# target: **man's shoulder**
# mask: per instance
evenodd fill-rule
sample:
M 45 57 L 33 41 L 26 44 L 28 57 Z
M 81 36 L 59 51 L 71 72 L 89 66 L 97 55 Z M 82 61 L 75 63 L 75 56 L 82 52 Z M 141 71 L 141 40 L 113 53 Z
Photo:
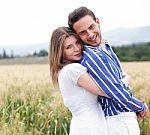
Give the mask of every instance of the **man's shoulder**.
M 80 63 L 82 64 L 87 62 L 90 61 L 100 61 L 98 60 L 103 59 L 103 55 L 102 52 L 97 49 L 92 48 L 90 47 L 86 47 L 83 52 L 82 58 Z

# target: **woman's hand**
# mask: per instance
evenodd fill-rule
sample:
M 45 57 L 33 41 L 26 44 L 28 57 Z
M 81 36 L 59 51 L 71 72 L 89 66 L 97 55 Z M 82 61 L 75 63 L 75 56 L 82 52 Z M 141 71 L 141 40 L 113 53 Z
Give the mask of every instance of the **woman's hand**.
M 128 88 L 129 86 L 130 80 L 130 76 L 128 74 L 124 73 L 124 75 L 122 79 L 122 81 Z

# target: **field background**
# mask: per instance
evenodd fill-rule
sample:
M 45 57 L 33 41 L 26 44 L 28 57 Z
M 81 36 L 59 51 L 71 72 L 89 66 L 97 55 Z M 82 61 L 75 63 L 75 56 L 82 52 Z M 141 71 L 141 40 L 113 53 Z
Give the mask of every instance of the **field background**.
M 0 78 L 1 76 L 0 83 L 0 135 L 67 135 L 69 130 L 69 126 L 71 115 L 69 111 L 64 107 L 61 95 L 58 88 L 52 86 L 51 81 L 49 75 L 49 68 L 48 64 L 20 64 L 13 65 L 0 65 Z M 123 69 L 131 76 L 131 85 L 133 92 L 138 98 L 147 103 L 150 109 L 150 62 L 122 62 Z M 143 121 L 139 120 L 141 131 L 141 135 L 150 135 L 150 118 L 148 118 Z

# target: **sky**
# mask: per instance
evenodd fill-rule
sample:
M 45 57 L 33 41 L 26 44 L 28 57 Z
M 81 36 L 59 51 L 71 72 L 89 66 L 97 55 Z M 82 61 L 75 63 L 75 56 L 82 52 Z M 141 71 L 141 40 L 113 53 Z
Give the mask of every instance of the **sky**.
M 92 10 L 95 14 L 98 19 L 99 17 L 102 33 L 113 29 L 122 27 L 127 28 L 146 26 L 150 25 L 150 0 L 51 0 L 0 0 L 0 46 L 26 45 L 36 44 L 38 43 L 49 42 L 52 31 L 56 28 L 60 26 L 67 26 L 68 14 L 76 8 L 81 6 L 85 6 Z

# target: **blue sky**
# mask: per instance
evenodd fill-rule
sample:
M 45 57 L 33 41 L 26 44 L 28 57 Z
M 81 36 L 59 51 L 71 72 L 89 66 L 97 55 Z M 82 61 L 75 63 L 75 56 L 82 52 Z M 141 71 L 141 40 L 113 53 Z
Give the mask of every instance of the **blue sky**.
M 94 11 L 95 15 L 100 19 L 102 31 L 107 31 L 115 28 L 122 27 L 137 27 L 150 25 L 150 10 L 149 6 L 150 4 L 150 0 L 53 0 L 55 1 L 47 0 L 0 0 L 0 46 L 21 45 L 27 45 L 45 42 L 49 42 L 50 37 L 51 33 L 56 27 L 61 26 L 67 26 L 67 17 L 69 13 L 74 9 L 80 6 L 86 6 Z

